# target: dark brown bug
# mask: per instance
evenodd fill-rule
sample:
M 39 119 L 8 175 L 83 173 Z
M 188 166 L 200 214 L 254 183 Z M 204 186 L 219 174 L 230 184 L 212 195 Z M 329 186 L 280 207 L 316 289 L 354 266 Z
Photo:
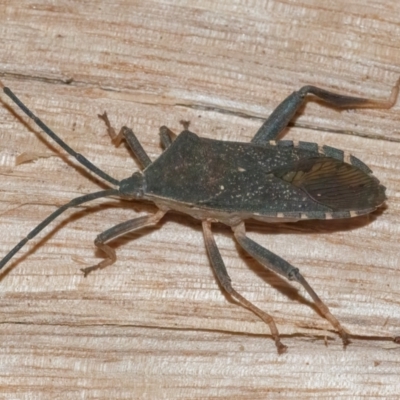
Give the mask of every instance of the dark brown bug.
M 289 95 L 274 111 L 257 132 L 250 143 L 221 141 L 202 138 L 186 129 L 177 137 L 166 127 L 160 127 L 161 142 L 166 150 L 152 162 L 130 128 L 123 127 L 117 136 L 105 113 L 99 117 L 105 121 L 110 136 L 118 143 L 125 139 L 142 166 L 142 170 L 121 181 L 116 180 L 95 166 L 84 157 L 74 151 L 24 105 L 10 90 L 2 85 L 4 92 L 48 135 L 89 170 L 117 188 L 105 190 L 75 198 L 55 211 L 35 228 L 0 261 L 0 269 L 29 241 L 59 215 L 69 208 L 101 197 L 118 196 L 134 200 L 143 199 L 152 201 L 160 210 L 153 215 L 142 216 L 119 224 L 99 234 L 94 244 L 106 254 L 106 259 L 94 266 L 83 269 L 84 275 L 112 264 L 116 261 L 116 253 L 107 243 L 122 235 L 156 223 L 170 210 L 182 212 L 202 221 L 204 237 L 211 264 L 222 287 L 241 304 L 252 311 L 268 324 L 279 353 L 286 351 L 286 346 L 281 343 L 276 325 L 272 317 L 248 301 L 234 289 L 212 233 L 211 226 L 213 222 L 221 222 L 230 226 L 237 241 L 242 248 L 267 268 L 301 284 L 309 294 L 323 315 L 340 334 L 345 345 L 349 342 L 349 335 L 300 273 L 298 269 L 252 240 L 246 234 L 244 220 L 251 218 L 270 223 L 314 219 L 329 219 L 348 218 L 372 212 L 385 201 L 385 189 L 363 162 L 341 150 L 327 146 L 319 146 L 315 143 L 284 140 L 276 141 L 279 134 L 288 124 L 307 96 L 311 94 L 336 107 L 344 108 L 361 107 L 391 108 L 397 99 L 400 82 L 400 78 L 387 101 L 377 101 L 337 94 L 312 86 L 305 86 Z

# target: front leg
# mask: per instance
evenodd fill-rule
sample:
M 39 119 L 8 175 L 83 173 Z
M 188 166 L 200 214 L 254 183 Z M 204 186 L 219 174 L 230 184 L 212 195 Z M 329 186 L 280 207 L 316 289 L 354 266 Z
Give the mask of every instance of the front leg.
M 81 269 L 85 277 L 91 272 L 98 269 L 102 269 L 113 264 L 116 260 L 116 255 L 115 250 L 108 245 L 106 243 L 114 239 L 127 233 L 135 231 L 150 225 L 154 225 L 165 215 L 166 211 L 159 210 L 158 212 L 153 215 L 148 215 L 135 218 L 121 223 L 108 229 L 97 236 L 94 242 L 96 246 L 106 254 L 107 258 L 96 265 Z
M 121 128 L 121 129 L 117 136 L 114 128 L 110 124 L 106 111 L 102 114 L 97 116 L 104 121 L 106 125 L 108 134 L 117 147 L 118 147 L 124 138 L 127 141 L 128 145 L 143 168 L 145 168 L 152 163 L 152 162 L 134 133 L 131 129 L 125 126 Z

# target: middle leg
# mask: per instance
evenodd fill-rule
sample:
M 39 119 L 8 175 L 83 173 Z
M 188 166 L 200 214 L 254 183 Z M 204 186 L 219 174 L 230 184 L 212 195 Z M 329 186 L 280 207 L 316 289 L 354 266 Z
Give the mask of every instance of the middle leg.
M 168 148 L 176 138 L 176 134 L 167 127 L 165 126 L 161 126 L 159 132 L 161 143 L 164 150 Z
M 262 319 L 269 327 L 279 353 L 280 354 L 284 353 L 287 349 L 287 347 L 281 343 L 278 330 L 272 317 L 254 305 L 235 290 L 231 285 L 231 281 L 211 230 L 211 222 L 204 220 L 202 224 L 205 243 L 212 267 L 219 282 L 223 289 L 241 305 L 249 309 Z

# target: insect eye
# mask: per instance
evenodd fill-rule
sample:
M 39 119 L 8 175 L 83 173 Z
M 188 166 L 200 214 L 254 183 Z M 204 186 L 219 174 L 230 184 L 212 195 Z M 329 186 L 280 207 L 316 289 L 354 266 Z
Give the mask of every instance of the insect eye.
M 144 193 L 145 183 L 144 177 L 141 172 L 136 172 L 130 177 L 121 181 L 119 189 L 121 195 L 136 198 L 142 198 Z

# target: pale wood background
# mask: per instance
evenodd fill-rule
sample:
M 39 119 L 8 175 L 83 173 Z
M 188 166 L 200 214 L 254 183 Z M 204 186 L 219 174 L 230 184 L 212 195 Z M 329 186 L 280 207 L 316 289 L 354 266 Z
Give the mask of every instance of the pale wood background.
M 248 223 L 250 236 L 299 267 L 311 284 L 355 337 L 345 351 L 338 336 L 317 313 L 302 290 L 273 276 L 237 249 L 229 229 L 217 227 L 217 240 L 237 290 L 274 316 L 290 352 L 278 357 L 267 327 L 250 312 L 237 306 L 221 293 L 209 266 L 199 222 L 182 216 L 169 214 L 158 227 L 117 242 L 118 263 L 85 279 L 79 270 L 100 260 L 92 242 L 98 232 L 138 214 L 155 211 L 153 205 L 103 200 L 66 213 L 15 257 L 1 277 L 0 374 L 0 398 L 10 399 L 138 399 L 395 398 L 400 392 L 400 347 L 391 340 L 400 334 L 400 102 L 391 110 L 337 111 L 310 101 L 285 137 L 323 143 L 348 150 L 368 163 L 387 188 L 388 206 L 369 217 L 346 221 L 298 223 L 279 227 Z M 153 159 L 160 153 L 158 127 L 164 124 L 179 132 L 181 119 L 191 121 L 191 130 L 207 137 L 248 141 L 277 103 L 302 84 L 312 84 L 347 93 L 385 99 L 400 74 L 400 4 L 397 0 L 277 1 L 246 0 L 194 1 L 20 1 L 0 2 L 0 78 L 9 86 L 74 148 L 110 174 L 121 179 L 138 168 L 125 147 L 114 148 L 96 114 L 107 109 L 114 126 L 131 125 Z M 97 190 L 103 186 L 66 156 L 2 96 L 0 111 L 0 250 L 2 256 L 55 208 L 77 196 Z M 31 162 L 17 164 L 21 155 L 34 158 Z

